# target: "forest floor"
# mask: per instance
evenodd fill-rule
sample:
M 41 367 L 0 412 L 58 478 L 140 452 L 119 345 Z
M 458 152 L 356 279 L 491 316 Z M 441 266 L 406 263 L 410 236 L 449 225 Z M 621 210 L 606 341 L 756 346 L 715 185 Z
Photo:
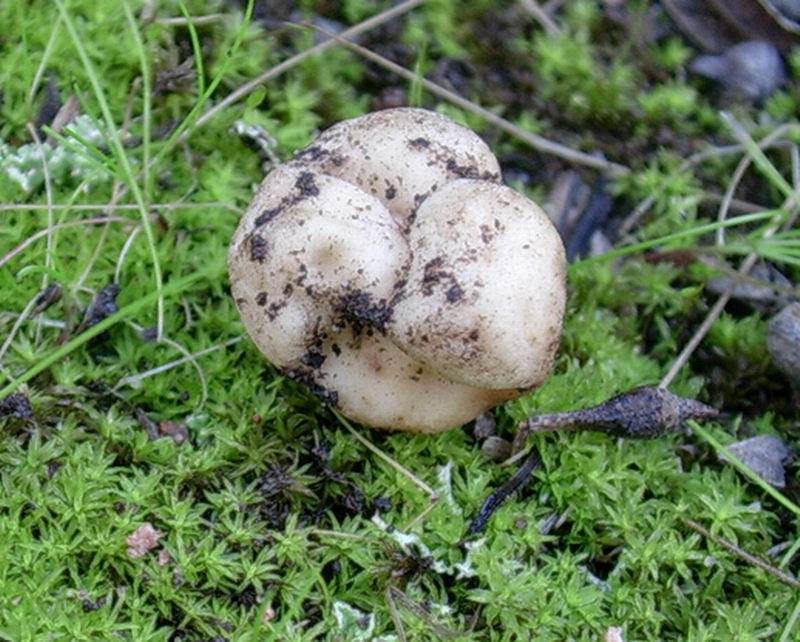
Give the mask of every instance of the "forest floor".
M 800 273 L 797 234 L 774 227 L 792 219 L 800 176 L 798 101 L 800 50 L 784 49 L 789 81 L 759 102 L 738 97 L 686 69 L 698 53 L 654 2 L 571 1 L 538 18 L 535 3 L 485 0 L 344 0 L 258 1 L 253 9 L 231 0 L 142 1 L 36 0 L 0 3 L 0 638 L 10 640 L 604 640 L 790 640 L 797 639 L 800 491 L 793 466 L 777 489 L 725 451 L 727 446 L 752 436 L 771 435 L 792 447 L 800 440 L 797 393 L 766 351 L 769 320 L 792 296 Z M 434 109 L 477 131 L 497 154 L 506 182 L 543 205 L 559 225 L 570 257 L 565 329 L 553 374 L 540 389 L 491 411 L 498 437 L 512 439 L 517 423 L 531 414 L 584 408 L 639 386 L 668 383 L 671 391 L 717 407 L 719 418 L 655 440 L 623 440 L 596 433 L 546 433 L 531 439 L 543 461 L 526 485 L 499 508 L 479 535 L 465 536 L 483 501 L 514 472 L 486 457 L 472 424 L 428 437 L 351 428 L 305 388 L 272 368 L 246 336 L 230 293 L 225 259 L 233 231 L 263 176 L 334 122 L 400 104 Z M 743 259 L 750 254 L 768 281 L 714 309 Z M 365 22 L 358 51 L 324 36 Z M 686 348 L 707 319 L 711 327 L 695 349 Z M 398 76 L 382 58 L 408 70 Z

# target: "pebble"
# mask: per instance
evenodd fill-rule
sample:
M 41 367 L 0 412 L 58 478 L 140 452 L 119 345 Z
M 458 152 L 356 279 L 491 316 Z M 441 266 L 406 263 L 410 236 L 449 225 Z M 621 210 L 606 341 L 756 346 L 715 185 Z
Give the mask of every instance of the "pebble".
M 773 361 L 778 368 L 786 374 L 795 386 L 800 387 L 800 303 L 791 303 L 785 307 L 770 320 L 768 329 L 767 346 Z
M 765 41 L 746 41 L 733 46 L 720 55 L 700 55 L 690 63 L 689 70 L 693 73 L 712 79 L 720 83 L 732 94 L 753 100 L 761 100 L 769 96 L 787 81 L 788 77 L 784 63 L 776 47 Z

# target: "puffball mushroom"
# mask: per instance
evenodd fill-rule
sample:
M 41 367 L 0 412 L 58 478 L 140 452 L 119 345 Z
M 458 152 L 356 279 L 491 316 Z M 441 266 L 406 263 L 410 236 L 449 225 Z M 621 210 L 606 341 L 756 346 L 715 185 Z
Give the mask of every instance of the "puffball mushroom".
M 565 301 L 565 257 L 562 242 L 545 213 L 532 201 L 502 184 L 498 162 L 480 136 L 439 114 L 422 109 L 400 108 L 377 112 L 337 124 L 321 134 L 316 141 L 267 175 L 242 219 L 231 244 L 229 264 L 232 291 L 247 332 L 268 359 L 288 376 L 303 382 L 322 399 L 353 420 L 375 428 L 433 433 L 463 424 L 495 404 L 516 397 L 540 385 L 550 372 L 560 337 Z

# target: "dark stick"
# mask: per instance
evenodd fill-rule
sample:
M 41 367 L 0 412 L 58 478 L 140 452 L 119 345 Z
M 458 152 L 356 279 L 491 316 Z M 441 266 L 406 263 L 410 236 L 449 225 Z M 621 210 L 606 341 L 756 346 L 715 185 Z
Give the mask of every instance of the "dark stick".
M 541 463 L 541 459 L 537 450 L 533 449 L 531 453 L 508 481 L 495 491 L 485 500 L 476 517 L 467 530 L 467 536 L 474 535 L 483 529 L 491 517 L 514 492 L 524 486 L 531 474 Z

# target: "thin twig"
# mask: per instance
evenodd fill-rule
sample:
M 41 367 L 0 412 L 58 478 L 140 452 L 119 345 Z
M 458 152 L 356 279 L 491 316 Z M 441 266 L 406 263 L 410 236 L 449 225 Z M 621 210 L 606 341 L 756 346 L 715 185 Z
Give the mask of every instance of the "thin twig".
M 538 151 L 556 156 L 575 164 L 586 166 L 614 175 L 623 175 L 631 172 L 628 167 L 566 146 L 525 130 L 479 105 L 429 80 L 366 48 L 347 40 L 345 34 L 338 35 L 316 25 L 303 24 L 298 26 L 310 27 L 330 36 L 338 41 L 346 48 L 408 80 L 422 84 L 428 91 L 454 104 L 463 109 L 481 117 L 489 123 L 524 142 Z
M 63 330 L 67 327 L 64 321 L 44 317 L 42 318 L 37 318 L 31 322 L 44 328 L 53 328 Z M 4 312 L 0 314 L 0 320 L 4 321 L 13 319 L 15 320 L 20 317 L 20 313 Z
M 752 157 L 748 155 L 744 155 L 738 164 L 731 178 L 730 182 L 720 203 L 718 210 L 717 221 L 721 223 L 726 220 L 735 193 L 741 181 L 752 162 Z M 716 242 L 719 247 L 725 245 L 725 235 L 726 229 L 720 226 L 716 233 Z
M 83 272 L 75 285 L 76 290 L 81 288 L 84 284 L 99 257 L 108 235 L 110 225 L 106 224 L 102 229 L 99 241 L 97 243 L 94 251 Z M 107 204 L 104 211 L 109 214 L 113 212 L 122 192 L 122 185 L 116 178 L 113 182 L 111 200 Z
M 394 601 L 390 586 L 387 586 L 384 592 L 384 596 L 390 616 L 395 628 L 395 632 L 399 642 L 407 642 L 407 638 L 405 634 L 405 628 Z
M 35 127 L 29 122 L 27 128 L 34 142 L 41 159 L 44 178 L 47 212 L 47 240 L 45 256 L 45 269 L 42 276 L 42 283 L 40 288 L 43 293 L 47 288 L 54 261 L 53 257 L 54 239 L 53 229 L 55 225 L 53 206 L 53 197 L 52 182 L 45 147 L 40 139 Z M 41 327 L 37 326 L 34 344 L 38 346 L 41 336 Z
M 114 117 L 94 65 L 84 45 L 76 26 L 69 13 L 64 0 L 55 0 L 78 56 L 85 70 L 93 90 L 94 96 L 103 118 L 107 131 L 107 142 L 114 152 L 117 164 L 124 175 L 125 181 L 139 209 L 141 222 L 148 240 L 156 292 L 157 338 L 162 338 L 164 327 L 164 298 L 162 293 L 163 283 L 161 266 L 155 237 L 150 221 L 145 199 L 147 195 L 143 193 L 137 181 L 137 176 L 134 172 L 132 164 L 125 151 L 120 134 L 116 127 Z M 127 4 L 122 3 L 129 21 L 133 21 L 133 17 Z
M 201 386 L 201 399 L 197 407 L 198 409 L 204 406 L 208 398 L 208 384 L 205 372 L 197 360 L 197 357 L 213 352 L 225 346 L 229 343 L 236 343 L 243 338 L 238 337 L 223 344 L 212 346 L 193 354 L 182 344 L 165 336 L 155 342 L 160 345 L 167 345 L 184 356 L 180 359 L 164 364 L 146 372 L 133 376 L 133 381 L 125 382 L 135 386 L 140 380 L 169 370 L 185 363 L 190 363 L 196 369 Z M 144 327 L 127 319 L 126 324 L 133 329 L 142 337 L 146 331 Z M 120 386 L 119 382 L 111 391 L 116 392 Z
M 168 371 L 184 364 L 191 362 L 197 367 L 196 360 L 199 358 L 228 347 L 241 341 L 244 337 L 236 337 L 220 344 L 214 345 L 194 353 L 188 353 L 183 357 L 142 372 L 124 377 L 118 381 L 112 390 L 116 391 L 127 385 L 136 386 L 145 379 Z M 178 349 L 176 342 L 170 342 L 171 346 L 184 353 L 187 351 L 181 345 Z
M 793 144 L 790 148 L 790 155 L 792 166 L 792 184 L 795 192 L 800 192 L 800 150 L 797 145 Z M 795 210 L 783 225 L 782 231 L 787 231 L 793 228 L 800 214 L 800 209 L 795 209 Z
M 148 209 L 158 211 L 167 211 L 187 209 L 207 209 L 214 208 L 225 209 L 240 214 L 242 213 L 242 209 L 229 203 L 217 202 L 204 202 L 192 203 L 174 202 L 176 203 L 154 204 L 148 205 Z M 56 211 L 64 210 L 81 211 L 102 211 L 107 209 L 108 204 L 53 204 L 52 209 Z M 7 203 L 0 205 L 0 212 L 9 211 L 37 211 L 49 209 L 47 204 L 29 204 Z M 113 209 L 123 211 L 139 211 L 139 206 L 135 204 L 118 204 Z M 127 188 L 123 190 L 122 195 L 127 194 Z
M 747 148 L 741 144 L 734 144 L 725 146 L 715 147 L 698 152 L 687 158 L 679 167 L 677 171 L 679 173 L 708 160 L 742 152 Z M 625 219 L 619 229 L 620 238 L 626 236 L 655 202 L 660 191 L 645 198 Z M 771 135 L 773 139 L 778 131 L 782 136 L 796 129 L 798 125 L 788 124 L 776 129 Z M 761 149 L 775 148 L 787 146 L 786 141 L 777 141 L 765 146 L 762 140 Z
M 68 341 L 68 342 L 39 359 L 36 363 L 16 378 L 12 380 L 0 389 L 0 399 L 12 393 L 20 386 L 29 381 L 109 328 L 139 311 L 157 300 L 159 292 L 149 292 L 140 297 Z M 197 270 L 186 277 L 174 279 L 165 285 L 161 294 L 166 297 L 182 291 L 190 285 L 212 274 L 214 267 L 209 265 Z
M 725 220 L 729 209 L 736 191 L 744 175 L 754 160 L 752 154 L 745 154 L 737 166 L 732 177 L 719 208 L 718 215 L 718 221 L 721 222 Z M 784 128 L 777 128 L 762 140 L 758 145 L 758 149 L 767 149 L 784 134 Z M 717 245 L 724 245 L 725 239 L 725 228 L 721 227 L 717 232 Z
M 229 14 L 216 13 L 218 14 L 209 14 L 202 16 L 191 16 L 191 23 L 197 26 L 212 24 L 226 19 L 230 17 Z M 169 18 L 164 18 L 156 19 L 155 23 L 165 26 L 173 26 L 182 27 L 187 25 L 190 21 L 184 17 L 173 17 Z
M 672 365 L 670 369 L 660 382 L 658 387 L 667 388 L 672 382 L 689 359 L 720 315 L 731 298 L 735 287 L 735 281 L 718 299 L 694 334 L 684 347 Z M 756 264 L 756 260 L 748 256 L 739 271 L 746 274 Z
M 723 261 L 716 260 L 715 254 L 709 250 L 705 249 L 695 251 L 698 260 L 707 266 L 734 280 L 737 285 L 742 284 L 750 285 L 761 289 L 770 290 L 777 295 L 782 295 L 800 300 L 800 288 L 794 288 L 760 278 L 755 277 L 749 274 L 743 274 Z
M 76 227 L 84 225 L 102 225 L 110 222 L 136 224 L 135 220 L 127 217 L 107 216 L 101 216 L 73 221 L 69 221 L 55 225 L 52 230 L 57 230 L 72 227 Z M 22 252 L 33 243 L 47 235 L 48 230 L 41 230 L 27 238 L 21 243 L 1 257 L 0 258 L 0 268 L 13 258 Z
M 35 128 L 30 122 L 27 127 L 41 158 L 44 178 L 47 214 L 47 243 L 45 261 L 45 268 L 41 290 L 45 290 L 48 284 L 49 274 L 53 266 L 53 233 L 54 223 L 53 196 L 51 176 L 44 146 L 41 141 Z
M 329 537 L 343 539 L 347 539 L 367 543 L 374 541 L 368 537 L 348 532 L 314 528 L 311 528 L 307 533 L 312 536 Z
M 309 58 L 339 44 L 336 39 L 331 38 L 296 54 L 242 85 L 200 116 L 194 124 L 194 129 L 201 127 L 227 107 L 243 98 L 264 83 L 275 78 Z M 407 0 L 394 7 L 386 10 L 342 32 L 341 37 L 346 38 L 352 38 L 381 25 L 407 12 L 424 3 L 425 0 Z
M 2 368 L 2 361 L 6 353 L 17 333 L 35 307 L 40 298 L 41 292 L 37 292 L 29 301 L 18 316 L 0 348 L 0 368 Z
M 786 567 L 791 561 L 800 548 L 800 538 L 798 538 L 788 549 L 782 558 L 779 564 L 779 567 L 782 568 Z
M 752 213 L 764 211 L 768 209 L 768 206 L 739 199 L 731 198 L 729 206 L 731 210 L 743 213 Z M 701 195 L 702 199 L 715 203 L 719 203 L 723 200 L 724 196 L 712 191 L 706 190 Z
M 521 5 L 550 35 L 555 36 L 561 35 L 561 30 L 546 11 L 534 0 L 520 0 Z
M 399 588 L 391 585 L 390 585 L 387 587 L 388 597 L 394 598 L 413 614 L 427 624 L 434 632 L 438 640 L 448 640 L 457 637 L 458 633 L 447 628 L 433 620 L 430 611 L 422 605 L 411 599 Z
M 749 553 L 733 543 L 712 533 L 700 524 L 688 518 L 683 518 L 684 523 L 697 532 L 749 563 L 760 568 L 786 584 L 794 588 L 800 588 L 800 582 L 796 578 L 763 560 Z
M 428 506 L 411 520 L 402 530 L 408 531 L 428 514 L 435 506 L 438 501 L 439 496 L 434 489 L 401 464 L 378 448 L 357 431 L 347 420 L 347 419 L 335 410 L 332 410 L 342 425 L 365 447 L 409 480 L 429 496 L 430 502 Z
M 230 204 L 214 202 L 206 203 L 174 203 L 149 205 L 149 209 L 157 211 L 169 211 L 183 209 L 202 209 L 217 208 L 224 209 L 241 214 L 241 209 Z M 103 225 L 110 222 L 137 224 L 137 219 L 115 216 L 101 216 L 60 223 L 54 226 L 52 230 L 57 230 L 85 225 Z M 11 250 L 4 255 L 0 256 L 0 268 L 35 242 L 47 235 L 47 230 L 40 230 Z M 99 211 L 104 211 L 108 210 L 108 204 L 88 205 L 67 205 L 54 205 L 52 210 Z M 34 205 L 0 204 L 0 211 L 47 210 L 47 205 Z M 132 204 L 120 204 L 114 206 L 114 210 L 125 211 L 139 211 L 139 206 Z M 124 187 L 119 196 L 121 198 L 128 190 Z

